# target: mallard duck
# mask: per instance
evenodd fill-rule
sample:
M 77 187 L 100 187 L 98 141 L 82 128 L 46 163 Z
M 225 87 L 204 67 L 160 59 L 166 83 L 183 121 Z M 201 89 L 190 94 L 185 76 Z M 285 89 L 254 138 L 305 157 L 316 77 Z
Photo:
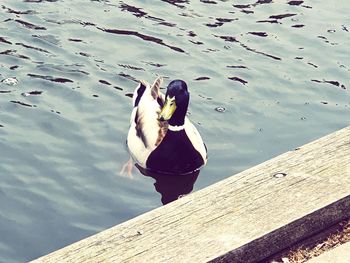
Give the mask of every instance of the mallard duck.
M 186 116 L 189 103 L 190 95 L 185 82 L 181 80 L 173 80 L 169 84 L 165 95 L 160 92 L 160 87 L 162 83 L 163 79 L 159 76 L 151 86 L 145 81 L 140 81 L 133 94 L 133 108 L 130 121 L 130 127 L 127 139 L 127 144 L 131 157 L 139 167 L 151 171 L 169 174 L 183 174 L 190 173 L 197 170 L 207 162 L 207 149 L 197 129 Z

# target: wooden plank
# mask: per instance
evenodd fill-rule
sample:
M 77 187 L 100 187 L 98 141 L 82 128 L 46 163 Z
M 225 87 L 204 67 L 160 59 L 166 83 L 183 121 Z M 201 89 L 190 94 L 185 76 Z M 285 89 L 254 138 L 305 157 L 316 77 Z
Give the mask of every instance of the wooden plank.
M 297 149 L 286 153 L 204 189 L 196 192 L 167 205 L 154 210 L 38 259 L 33 262 L 208 262 L 257 262 L 300 240 L 316 233 L 343 219 L 350 217 L 350 127 L 348 127 Z M 286 176 L 275 176 L 284 172 Z

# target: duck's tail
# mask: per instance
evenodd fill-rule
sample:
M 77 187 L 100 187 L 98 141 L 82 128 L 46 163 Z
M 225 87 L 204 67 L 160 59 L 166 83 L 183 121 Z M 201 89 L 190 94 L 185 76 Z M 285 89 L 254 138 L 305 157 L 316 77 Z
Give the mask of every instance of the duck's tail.
M 133 96 L 133 106 L 136 107 L 138 106 L 141 99 L 145 91 L 147 86 L 149 86 L 149 84 L 145 81 L 141 80 L 140 82 L 134 91 Z
M 163 78 L 160 76 L 156 78 L 151 87 L 151 94 L 154 99 L 158 99 L 159 95 L 160 88 L 163 82 Z
M 158 101 L 158 103 L 163 101 L 163 97 L 161 93 L 160 92 L 160 88 L 163 82 L 163 78 L 160 76 L 158 76 L 151 86 L 147 81 L 143 80 L 140 80 L 140 81 L 134 92 L 133 97 L 133 107 L 137 107 L 141 99 L 145 92 L 150 92 L 147 94 L 150 94 L 153 98 L 154 99 Z

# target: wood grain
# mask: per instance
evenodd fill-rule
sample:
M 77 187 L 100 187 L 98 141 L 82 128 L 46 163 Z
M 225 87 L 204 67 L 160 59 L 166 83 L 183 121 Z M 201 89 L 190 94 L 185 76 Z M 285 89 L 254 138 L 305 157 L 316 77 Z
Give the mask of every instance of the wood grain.
M 202 190 L 196 192 L 165 206 L 154 210 L 40 258 L 33 262 L 209 262 L 257 262 L 277 252 L 290 245 L 350 216 L 350 127 L 348 127 L 263 163 Z

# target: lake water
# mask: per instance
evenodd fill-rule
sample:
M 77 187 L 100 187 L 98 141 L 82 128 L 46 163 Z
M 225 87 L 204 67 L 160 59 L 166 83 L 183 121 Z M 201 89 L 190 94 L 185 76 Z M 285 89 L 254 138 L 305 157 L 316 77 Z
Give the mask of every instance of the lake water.
M 196 191 L 298 146 L 349 125 L 350 101 L 349 93 L 350 83 L 350 6 L 348 1 L 279 1 L 275 0 L 241 1 L 207 0 L 196 1 L 178 0 L 151 1 L 147 0 L 120 1 L 114 0 L 2 0 L 0 4 L 0 80 L 16 78 L 19 83 L 0 82 L 0 262 L 23 262 L 43 255 L 162 205 L 161 196 L 154 188 L 155 178 L 143 176 L 135 169 L 132 178 L 118 174 L 129 157 L 125 145 L 131 109 L 131 95 L 139 78 L 152 82 L 159 74 L 165 78 L 164 88 L 172 79 L 180 78 L 186 81 L 191 93 L 189 116 L 203 136 L 209 150 L 209 162 L 197 177 L 190 179 Z

